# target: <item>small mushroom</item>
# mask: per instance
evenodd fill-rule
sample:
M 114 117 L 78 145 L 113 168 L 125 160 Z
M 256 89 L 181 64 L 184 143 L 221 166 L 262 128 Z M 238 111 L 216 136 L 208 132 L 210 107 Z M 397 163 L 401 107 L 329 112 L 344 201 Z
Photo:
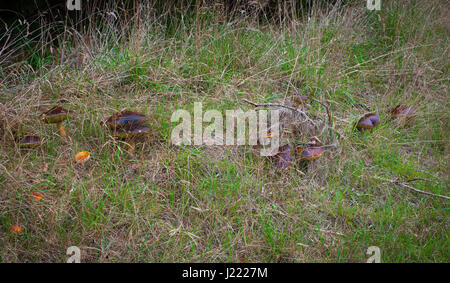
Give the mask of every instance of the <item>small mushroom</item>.
M 22 233 L 22 229 L 23 230 L 21 226 L 19 225 L 12 225 L 11 229 L 13 234 L 18 234 Z
M 398 124 L 405 124 L 411 126 L 414 122 L 414 117 L 416 113 L 416 111 L 414 107 L 405 105 L 399 105 L 389 110 L 389 112 L 392 118 L 397 119 Z
M 298 104 L 298 108 L 302 109 L 304 102 L 305 104 L 308 98 L 307 96 L 299 95 L 295 95 L 293 98 L 294 101 Z
M 289 169 L 292 162 L 292 153 L 291 146 L 288 144 L 285 145 L 280 147 L 278 152 L 274 157 L 275 167 L 276 165 L 277 170 L 285 170 Z
M 399 105 L 389 110 L 389 114 L 390 113 L 392 118 L 394 118 L 398 119 L 399 124 L 405 123 L 411 125 L 414 121 L 414 117 L 416 113 L 415 108 L 410 106 L 404 105 Z
M 25 149 L 30 149 L 38 147 L 41 143 L 41 139 L 39 136 L 33 135 L 26 135 L 19 140 L 19 147 Z
M 367 129 L 371 129 L 377 126 L 380 122 L 380 117 L 377 115 L 373 113 L 369 113 L 369 114 L 364 115 L 358 122 L 356 126 L 357 129 L 361 131 Z
M 410 117 L 415 115 L 415 108 L 410 106 L 404 105 L 399 105 L 389 110 L 390 114 L 394 117 Z
M 319 146 L 308 146 L 308 145 L 304 148 L 298 145 L 296 149 L 297 155 L 299 155 L 301 160 L 309 161 L 313 161 L 321 157 L 323 154 L 325 150 L 323 147 Z
M 62 124 L 62 122 L 73 115 L 73 113 L 59 106 L 56 106 L 45 112 L 41 115 L 41 119 L 46 123 L 56 123 L 57 125 L 58 131 L 61 136 L 66 136 L 66 132 Z
M 75 156 L 74 158 L 76 162 L 76 163 L 80 164 L 85 162 L 90 159 L 90 153 L 87 151 L 80 151 L 82 152 L 78 152 Z
M 31 200 L 38 201 L 39 201 L 43 199 L 43 197 L 42 193 L 38 192 L 33 192 L 35 193 L 32 193 L 30 197 L 33 199 Z
M 110 117 L 104 122 L 109 128 L 114 129 L 128 125 L 133 124 L 138 124 L 142 123 L 146 115 L 126 110 L 125 111 L 119 112 L 114 114 Z
M 150 128 L 144 125 L 136 124 L 128 124 L 119 128 L 116 128 L 113 134 L 117 137 L 124 140 L 129 144 L 128 153 L 131 155 L 135 154 L 134 153 L 135 144 L 135 140 L 139 137 L 143 136 L 148 133 Z

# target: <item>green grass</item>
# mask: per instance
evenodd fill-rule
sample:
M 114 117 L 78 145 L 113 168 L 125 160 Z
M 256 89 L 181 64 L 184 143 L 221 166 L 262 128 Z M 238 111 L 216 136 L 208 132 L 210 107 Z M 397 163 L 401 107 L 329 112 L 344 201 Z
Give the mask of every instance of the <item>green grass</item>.
M 420 190 L 449 196 L 449 189 L 448 27 L 444 10 L 432 9 L 433 5 L 448 5 L 443 1 L 406 1 L 402 4 L 384 4 L 381 12 L 365 12 L 362 5 L 348 6 L 334 16 L 313 14 L 310 20 L 302 19 L 290 26 L 244 21 L 229 25 L 216 21 L 213 8 L 202 10 L 200 25 L 190 15 L 178 28 L 175 22 L 164 28 L 148 13 L 143 13 L 141 24 L 130 22 L 130 36 L 119 39 L 120 32 L 111 30 L 102 34 L 86 31 L 89 41 L 80 37 L 66 43 L 64 62 L 52 60 L 48 55 L 31 52 L 28 60 L 0 66 L 0 73 L 5 74 L 0 93 L 0 262 L 64 262 L 66 248 L 74 245 L 81 248 L 83 262 L 366 262 L 368 246 L 380 246 L 382 262 L 448 262 L 450 256 L 448 233 L 448 200 L 416 193 L 384 180 L 403 181 L 419 178 L 408 184 Z M 327 133 L 315 133 L 324 144 L 337 142 L 339 146 L 329 148 L 323 157 L 307 168 L 297 161 L 287 172 L 277 172 L 270 159 L 261 157 L 248 146 L 235 147 L 175 146 L 170 143 L 172 113 L 180 108 L 192 111 L 195 102 L 203 102 L 203 109 L 251 109 L 241 99 L 289 104 L 294 93 L 288 81 L 301 91 L 329 104 L 334 117 L 334 127 L 341 137 L 333 140 Z M 125 144 L 112 138 L 110 132 L 99 123 L 123 108 L 145 113 L 152 133 L 137 144 L 135 157 L 128 156 Z M 40 123 L 39 114 L 54 104 L 61 104 L 77 113 L 64 124 L 69 136 L 61 139 L 54 126 Z M 418 111 L 413 125 L 402 125 L 390 119 L 387 109 L 401 103 L 414 106 Z M 375 130 L 363 134 L 354 130 L 354 122 L 366 112 L 378 112 L 382 122 Z M 32 132 L 43 137 L 42 147 L 31 151 L 20 150 L 14 141 L 14 136 Z M 318 120 L 326 120 L 325 107 L 312 101 L 305 110 Z M 80 166 L 73 161 L 74 153 L 89 150 L 92 159 Z M 40 202 L 30 200 L 30 194 L 37 191 L 45 196 Z M 11 225 L 22 225 L 23 232 L 17 235 L 11 233 Z

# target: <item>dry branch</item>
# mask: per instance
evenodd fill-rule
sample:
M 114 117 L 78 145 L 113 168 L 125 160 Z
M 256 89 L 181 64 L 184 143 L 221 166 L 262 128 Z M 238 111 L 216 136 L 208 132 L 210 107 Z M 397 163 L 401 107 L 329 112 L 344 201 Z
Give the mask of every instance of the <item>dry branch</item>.
M 398 185 L 398 186 L 406 188 L 415 192 L 428 195 L 443 198 L 449 200 L 450 198 L 450 197 L 445 196 L 443 195 L 435 194 L 417 189 L 411 186 L 404 183 L 400 182 L 396 180 L 392 180 L 378 177 L 374 176 L 373 178 L 384 181 L 394 184 Z
M 284 104 L 270 103 L 258 104 L 246 99 L 243 99 L 243 101 L 252 105 L 256 107 L 280 107 L 288 109 L 292 111 L 300 113 L 301 115 L 305 117 L 306 120 L 310 122 L 315 126 L 317 127 L 317 125 L 312 119 L 307 116 L 307 114 L 299 109 L 290 106 L 282 105 Z

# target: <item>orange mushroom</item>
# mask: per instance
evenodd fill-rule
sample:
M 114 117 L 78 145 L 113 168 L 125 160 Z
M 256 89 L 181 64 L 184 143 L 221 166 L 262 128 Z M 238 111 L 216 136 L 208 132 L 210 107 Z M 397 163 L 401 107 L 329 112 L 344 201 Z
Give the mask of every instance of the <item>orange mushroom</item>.
M 42 199 L 43 197 L 42 193 L 38 192 L 33 192 L 31 196 L 34 201 L 38 201 Z
M 14 225 L 10 228 L 12 229 L 12 233 L 17 234 L 21 233 L 22 231 L 22 227 L 18 225 Z
M 82 152 L 78 152 L 75 156 L 74 158 L 76 162 L 76 163 L 80 164 L 85 162 L 90 159 L 90 153 L 87 151 L 80 151 Z

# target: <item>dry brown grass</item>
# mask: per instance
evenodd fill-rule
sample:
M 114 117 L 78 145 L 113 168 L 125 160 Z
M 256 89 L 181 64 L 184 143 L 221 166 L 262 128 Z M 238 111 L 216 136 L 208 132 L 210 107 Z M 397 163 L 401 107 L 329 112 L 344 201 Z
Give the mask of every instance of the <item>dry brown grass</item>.
M 444 1 L 405 1 L 399 5 L 388 4 L 376 15 L 367 12 L 362 4 L 324 11 L 316 9 L 306 18 L 275 24 L 245 20 L 228 26 L 213 16 L 217 7 L 199 9 L 199 24 L 186 21 L 170 31 L 143 6 L 129 22 L 115 21 L 106 13 L 102 13 L 106 28 L 96 31 L 94 24 L 84 31 L 69 30 L 60 37 L 56 61 L 46 60 L 48 53 L 34 52 L 42 64 L 39 68 L 10 54 L 8 58 L 1 57 L 0 120 L 0 262 L 64 262 L 66 248 L 73 245 L 81 247 L 83 262 L 185 262 L 250 262 L 365 261 L 367 246 L 381 246 L 383 262 L 423 261 L 449 261 L 447 201 L 410 192 L 373 178 L 379 176 L 390 179 L 427 178 L 439 183 L 415 182 L 416 188 L 448 196 L 449 173 L 448 42 L 448 4 Z M 270 160 L 254 155 L 250 147 L 177 147 L 170 145 L 170 114 L 178 108 L 192 109 L 194 102 L 202 101 L 205 109 L 251 109 L 242 99 L 290 104 L 294 93 L 289 81 L 301 91 L 330 106 L 333 116 L 333 135 L 321 130 L 290 137 L 291 142 L 303 143 L 315 135 L 325 144 L 338 143 L 338 148 L 329 148 L 323 158 L 306 169 L 297 161 L 287 172 L 277 172 Z M 98 122 L 123 109 L 146 113 L 153 133 L 136 145 L 136 157 L 129 158 L 124 145 L 116 141 Z M 39 114 L 55 104 L 61 104 L 77 113 L 64 125 L 70 137 L 61 140 L 53 127 L 38 121 Z M 417 108 L 416 123 L 409 128 L 391 121 L 385 111 L 401 102 Z M 354 121 L 368 111 L 379 112 L 382 124 L 372 132 L 361 134 L 353 130 Z M 43 145 L 36 151 L 22 151 L 15 143 L 15 138 L 25 133 L 35 133 L 43 137 Z M 326 108 L 312 100 L 306 107 L 308 114 L 318 122 L 327 120 Z M 81 166 L 74 164 L 73 155 L 80 150 L 90 151 L 93 159 Z M 33 191 L 43 192 L 44 200 L 32 202 L 28 197 Z M 10 229 L 15 223 L 24 227 L 22 235 L 12 235 Z M 51 46 L 43 34 L 39 46 Z

